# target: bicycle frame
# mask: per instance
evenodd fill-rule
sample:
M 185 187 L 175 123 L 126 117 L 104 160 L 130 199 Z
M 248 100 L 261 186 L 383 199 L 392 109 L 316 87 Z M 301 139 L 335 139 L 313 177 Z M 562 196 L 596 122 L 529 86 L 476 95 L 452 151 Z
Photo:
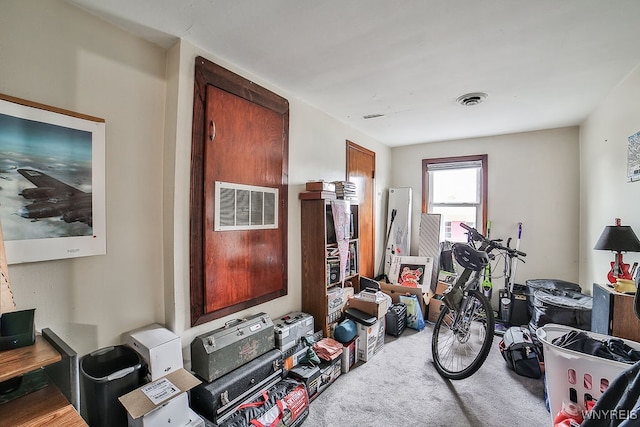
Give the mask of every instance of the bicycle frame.
M 489 240 L 475 229 L 461 222 L 461 227 L 467 230 L 469 238 L 466 247 L 462 244 L 454 246 L 454 254 L 458 259 L 458 263 L 464 268 L 455 283 L 444 295 L 444 305 L 440 314 L 434 325 L 432 337 L 432 355 L 436 369 L 445 378 L 456 380 L 464 379 L 475 373 L 485 361 L 490 351 L 495 329 L 495 321 L 491 302 L 483 292 L 481 278 L 487 264 L 493 256 L 491 252 L 496 251 L 511 256 L 516 255 L 525 256 L 526 254 L 501 245 L 499 240 Z
M 468 294 L 471 289 L 478 290 L 480 289 L 480 277 L 484 269 L 476 271 L 469 269 L 465 269 L 461 274 L 454 285 L 454 288 L 462 289 L 462 299 L 457 308 L 451 307 L 450 308 L 456 315 L 452 324 L 452 329 L 457 328 L 462 317 L 460 314 L 465 313 L 468 308 Z M 484 251 L 491 245 L 484 243 L 477 249 Z M 474 273 L 473 277 L 469 280 L 472 273 Z

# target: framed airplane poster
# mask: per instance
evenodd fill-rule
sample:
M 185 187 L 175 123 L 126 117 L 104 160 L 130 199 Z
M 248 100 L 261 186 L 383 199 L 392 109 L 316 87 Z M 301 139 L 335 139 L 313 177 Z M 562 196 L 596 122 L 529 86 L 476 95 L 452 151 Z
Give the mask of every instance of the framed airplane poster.
M 0 94 L 0 222 L 4 238 L 7 262 L 11 264 L 106 254 L 105 196 L 105 120 Z

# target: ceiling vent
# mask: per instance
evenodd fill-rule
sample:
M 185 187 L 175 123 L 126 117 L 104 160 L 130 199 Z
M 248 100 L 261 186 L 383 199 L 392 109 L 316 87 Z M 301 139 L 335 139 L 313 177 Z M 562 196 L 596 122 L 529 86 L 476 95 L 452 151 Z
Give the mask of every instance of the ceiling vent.
M 469 93 L 461 96 L 456 99 L 458 103 L 464 106 L 473 106 L 479 104 L 485 100 L 488 94 L 484 93 L 477 92 L 475 93 Z

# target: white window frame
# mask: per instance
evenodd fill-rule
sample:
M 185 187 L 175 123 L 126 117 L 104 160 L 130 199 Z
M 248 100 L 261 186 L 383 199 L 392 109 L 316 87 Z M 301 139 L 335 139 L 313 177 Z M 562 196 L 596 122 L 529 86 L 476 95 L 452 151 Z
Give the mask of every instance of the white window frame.
M 486 232 L 487 216 L 487 183 L 488 172 L 487 168 L 488 160 L 488 156 L 485 154 L 481 155 L 453 157 L 432 159 L 423 159 L 423 212 L 432 213 L 435 206 L 458 207 L 475 207 L 476 211 L 476 221 L 475 228 L 484 234 Z M 476 189 L 478 203 L 433 203 L 433 181 L 430 177 L 429 172 L 440 171 L 450 169 L 462 169 L 465 168 L 477 168 L 478 177 L 477 178 L 478 187 Z M 441 224 L 441 233 L 444 232 L 446 225 L 444 219 Z

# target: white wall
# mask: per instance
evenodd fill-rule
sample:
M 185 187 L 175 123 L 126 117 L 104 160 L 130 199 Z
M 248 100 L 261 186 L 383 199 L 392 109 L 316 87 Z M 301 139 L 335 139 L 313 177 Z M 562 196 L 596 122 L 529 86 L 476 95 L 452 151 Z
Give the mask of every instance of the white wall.
M 177 109 L 175 117 L 167 116 L 167 126 L 177 128 L 175 143 L 175 176 L 173 200 L 165 199 L 164 210 L 173 212 L 174 224 L 165 223 L 165 250 L 174 252 L 173 275 L 174 288 L 167 276 L 166 285 L 175 290 L 175 305 L 167 308 L 167 320 L 183 338 L 183 345 L 192 341 L 195 336 L 221 326 L 228 320 L 263 311 L 274 317 L 299 309 L 301 304 L 301 246 L 300 202 L 297 195 L 304 190 L 305 182 L 313 179 L 340 180 L 345 179 L 346 161 L 346 139 L 376 152 L 376 184 L 378 191 L 376 210 L 382 205 L 382 199 L 388 184 L 390 149 L 363 134 L 356 132 L 322 112 L 304 103 L 293 94 L 276 87 L 216 57 L 185 41 L 181 41 L 169 51 L 169 70 L 179 69 L 177 79 L 169 78 L 169 91 L 177 94 Z M 289 101 L 290 111 L 289 145 L 288 274 L 289 292 L 287 296 L 271 301 L 194 328 L 190 328 L 189 311 L 189 196 L 191 129 L 195 57 L 202 56 L 276 93 Z M 378 215 L 377 240 L 384 230 L 384 219 Z M 185 351 L 185 360 L 190 356 Z
M 640 236 L 640 206 L 637 201 L 640 197 L 640 182 L 627 183 L 627 157 L 628 137 L 640 131 L 640 127 L 638 99 L 640 95 L 640 69 L 636 68 L 628 77 L 616 87 L 582 125 L 580 131 L 580 157 L 581 169 L 580 192 L 581 202 L 580 255 L 580 277 L 581 283 L 591 284 L 595 282 L 607 283 L 606 275 L 614 258 L 611 252 L 593 250 L 593 248 L 605 226 L 614 224 L 614 218 L 621 218 L 622 224 L 631 226 L 637 235 Z M 640 261 L 640 253 L 626 253 L 623 261 L 632 264 Z
M 579 178 L 578 128 L 571 127 L 541 131 L 462 140 L 423 144 L 392 149 L 392 187 L 412 187 L 413 195 L 411 254 L 417 254 L 422 191 L 422 159 L 481 154 L 488 154 L 488 219 L 492 221 L 491 238 L 512 238 L 515 247 L 518 221 L 524 223 L 520 249 L 528 254 L 524 264 L 520 263 L 517 269 L 516 283 L 525 283 L 526 279 L 543 278 L 554 278 L 578 282 Z M 494 278 L 494 285 L 501 288 L 505 281 Z
M 185 349 L 195 335 L 221 326 L 228 318 L 189 328 L 189 200 L 192 96 L 195 55 L 201 55 L 287 98 L 290 102 L 289 163 L 289 295 L 231 316 L 238 317 L 263 310 L 273 316 L 300 309 L 300 215 L 298 195 L 307 180 L 322 178 L 329 180 L 345 179 L 345 144 L 348 139 L 377 152 L 377 184 L 381 194 L 388 184 L 390 149 L 367 136 L 358 133 L 288 93 L 185 42 L 180 42 L 167 51 L 127 33 L 59 0 L 38 1 L 2 0 L 0 10 L 0 93 L 104 118 L 106 123 L 107 255 L 8 266 L 18 308 L 36 308 L 36 328 L 49 327 L 61 336 L 81 355 L 99 348 L 120 343 L 123 332 L 155 322 L 164 323 L 181 335 Z M 385 225 L 379 217 L 378 234 Z
M 165 92 L 165 54 L 162 49 L 96 19 L 61 1 L 37 1 L 3 0 L 0 9 L 0 92 L 49 105 L 100 117 L 106 119 L 106 191 L 107 255 L 8 266 L 18 308 L 36 308 L 36 328 L 48 327 L 66 339 L 80 354 L 118 341 L 123 331 L 164 319 L 162 285 L 162 150 Z

